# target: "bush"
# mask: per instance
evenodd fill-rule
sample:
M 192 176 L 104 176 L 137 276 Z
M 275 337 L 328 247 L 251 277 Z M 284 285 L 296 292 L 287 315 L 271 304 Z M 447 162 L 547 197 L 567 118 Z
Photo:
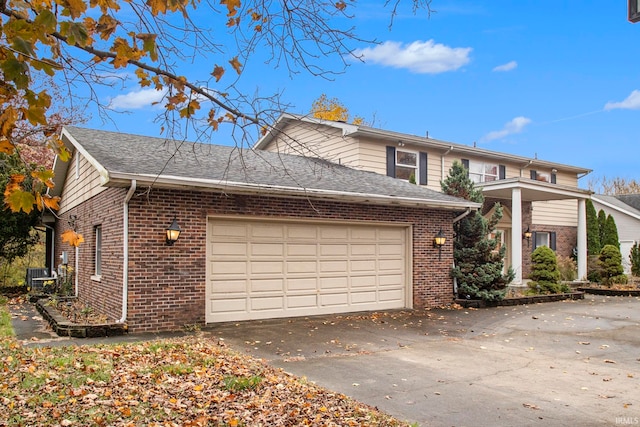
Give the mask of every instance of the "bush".
M 577 264 L 575 260 L 571 257 L 559 256 L 557 259 L 558 266 L 560 273 L 560 279 L 563 281 L 574 281 L 577 277 Z
M 631 272 L 633 276 L 640 276 L 640 247 L 637 241 L 632 247 L 630 252 Z
M 555 252 L 546 246 L 540 246 L 534 250 L 531 256 L 532 264 L 530 277 L 531 281 L 528 284 L 530 293 L 543 294 L 570 292 L 570 288 L 566 285 L 560 283 L 561 276 Z
M 613 284 L 627 284 L 627 276 L 623 274 L 624 270 L 622 264 L 622 257 L 619 249 L 613 245 L 605 245 L 600 252 L 598 264 L 599 264 L 601 271 L 601 283 L 610 287 Z

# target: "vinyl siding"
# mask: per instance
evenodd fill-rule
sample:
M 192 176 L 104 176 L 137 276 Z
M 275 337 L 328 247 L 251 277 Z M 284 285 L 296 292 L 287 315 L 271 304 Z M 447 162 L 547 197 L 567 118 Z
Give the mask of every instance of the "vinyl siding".
M 536 225 L 577 226 L 577 200 L 558 200 L 554 201 L 550 201 L 532 202 L 532 223 Z
M 343 137 L 340 129 L 329 128 L 309 123 L 302 123 L 295 126 L 289 126 L 285 128 L 283 132 L 271 141 L 263 150 L 269 151 L 322 158 L 337 163 L 356 168 L 360 168 L 360 161 L 357 141 L 349 137 Z
M 99 173 L 87 160 L 76 151 L 68 165 L 69 170 L 64 183 L 61 198 L 59 215 L 77 206 L 83 202 L 88 200 L 106 189 L 106 187 L 101 186 Z M 76 156 L 79 156 L 78 160 L 78 173 L 76 176 Z
M 640 220 L 601 204 L 594 200 L 593 201 L 596 212 L 598 212 L 602 209 L 608 215 L 612 215 L 615 221 L 619 238 L 620 241 L 630 240 L 628 241 L 640 241 Z

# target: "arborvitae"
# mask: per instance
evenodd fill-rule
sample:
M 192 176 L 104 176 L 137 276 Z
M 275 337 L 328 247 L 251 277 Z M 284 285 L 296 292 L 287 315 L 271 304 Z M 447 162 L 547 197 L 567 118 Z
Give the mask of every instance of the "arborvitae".
M 640 276 L 640 247 L 638 243 L 639 242 L 635 242 L 631 249 L 629 257 L 631 262 L 631 272 L 633 276 Z
M 598 213 L 598 220 L 599 238 L 601 249 L 606 245 L 603 243 L 605 239 L 606 221 L 607 216 L 604 210 L 600 209 Z
M 598 222 L 598 217 L 593 203 L 590 199 L 586 199 L 586 214 L 587 236 L 587 249 L 588 255 L 599 255 L 601 248 L 600 236 Z
M 545 294 L 552 293 L 559 293 L 565 291 L 560 282 L 561 274 L 559 270 L 556 254 L 553 250 L 546 246 L 538 246 L 531 255 L 531 272 L 529 276 L 531 280 L 528 284 L 528 287 L 537 293 Z
M 489 233 L 494 230 L 502 216 L 502 209 L 500 204 L 496 204 L 494 212 L 490 220 L 485 219 L 480 212 L 473 212 L 454 224 L 454 257 L 455 265 L 451 271 L 451 276 L 457 281 L 459 297 L 489 301 L 501 300 L 505 296 L 508 283 L 513 280 L 514 274 L 510 267 L 507 274 L 503 274 L 505 246 L 498 249 L 499 238 L 492 239 L 488 238 Z M 441 184 L 443 192 L 447 194 L 465 198 L 477 202 L 483 202 L 483 197 L 479 189 L 475 189 L 473 182 L 469 179 L 467 171 L 457 160 L 450 169 L 448 177 Z
M 605 245 L 601 251 L 599 258 L 599 263 L 601 270 L 601 284 L 610 285 L 615 283 L 619 284 L 623 284 L 627 282 L 627 276 L 623 274 L 624 270 L 621 262 L 622 260 L 620 250 L 614 245 Z
M 619 235 L 618 237 L 617 227 L 614 218 L 609 214 L 606 219 L 602 243 L 603 248 L 606 245 L 611 245 L 615 246 L 620 250 Z

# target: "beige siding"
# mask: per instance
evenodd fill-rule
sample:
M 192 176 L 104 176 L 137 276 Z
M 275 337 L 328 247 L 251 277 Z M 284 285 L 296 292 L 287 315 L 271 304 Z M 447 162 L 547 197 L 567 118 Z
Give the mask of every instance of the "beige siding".
M 106 189 L 106 187 L 101 186 L 99 173 L 87 160 L 76 151 L 69 163 L 69 169 L 63 187 L 59 213 L 61 214 L 87 200 Z M 75 156 L 79 156 L 78 160 Z M 76 171 L 76 164 L 78 167 Z
M 323 158 L 333 162 L 356 168 L 360 167 L 360 162 L 358 154 L 358 142 L 352 138 L 342 136 L 341 130 L 317 125 L 310 123 L 302 123 L 295 126 L 289 126 L 276 138 L 263 149 L 267 151 Z
M 532 223 L 538 225 L 576 226 L 577 226 L 577 200 L 559 200 L 553 201 L 532 202 Z
M 365 139 L 361 139 L 359 145 L 360 162 L 359 165 L 361 169 L 381 174 L 386 176 L 386 146 L 378 141 L 373 141 Z

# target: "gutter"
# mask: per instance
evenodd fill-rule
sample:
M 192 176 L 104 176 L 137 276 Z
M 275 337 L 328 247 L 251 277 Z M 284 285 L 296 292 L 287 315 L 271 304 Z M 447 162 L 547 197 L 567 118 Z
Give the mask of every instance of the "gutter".
M 131 185 L 126 195 L 123 205 L 123 279 L 122 302 L 122 317 L 116 323 L 123 323 L 127 321 L 128 295 L 128 267 L 129 263 L 128 254 L 128 245 L 129 223 L 129 203 L 136 189 L 137 184 L 136 180 L 131 180 Z
M 233 182 L 220 180 L 200 179 L 196 181 L 191 178 L 172 176 L 160 176 L 141 174 L 136 175 L 130 174 L 110 173 L 110 181 L 112 185 L 117 185 L 124 180 L 131 181 L 136 179 L 142 182 L 154 183 L 156 187 L 165 188 L 203 188 L 215 191 L 231 192 L 235 194 L 261 194 L 268 193 L 273 196 L 289 197 L 316 198 L 360 203 L 365 202 L 375 204 L 403 206 L 422 206 L 430 208 L 449 210 L 458 210 L 470 208 L 480 208 L 481 204 L 468 201 L 456 201 L 429 199 L 414 197 L 399 197 L 391 195 L 364 193 L 350 193 L 342 191 L 281 186 L 277 185 Z
M 455 223 L 459 221 L 471 213 L 471 208 L 467 208 L 467 210 L 460 215 L 453 219 L 453 223 Z

